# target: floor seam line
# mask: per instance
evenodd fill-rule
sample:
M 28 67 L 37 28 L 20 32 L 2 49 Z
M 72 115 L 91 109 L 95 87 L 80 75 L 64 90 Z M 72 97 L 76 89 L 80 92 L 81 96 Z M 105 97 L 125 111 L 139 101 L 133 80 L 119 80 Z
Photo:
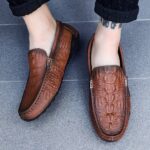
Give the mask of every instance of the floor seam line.
M 64 23 L 96 23 L 100 21 L 98 20 L 95 20 L 91 21 L 64 21 Z M 5 24 L 0 24 L 0 26 L 18 26 L 25 25 L 24 23 L 20 23 L 16 24 L 18 23 L 11 24 L 7 23 L 9 24 L 5 23 L 7 24 L 3 23 Z M 150 19 L 138 19 L 135 21 L 133 22 L 141 22 L 146 21 L 150 21 Z
M 11 81 L 0 81 L 0 83 L 12 83 L 10 82 L 15 83 L 27 82 L 25 81 L 27 80 L 22 80 L 18 81 L 20 80 L 14 81 L 13 81 L 9 80 Z M 87 82 L 90 80 L 86 79 L 88 80 L 63 80 L 63 82 Z M 141 78 L 128 78 L 128 80 L 149 80 L 150 78 L 150 77 L 144 78 L 145 77 Z

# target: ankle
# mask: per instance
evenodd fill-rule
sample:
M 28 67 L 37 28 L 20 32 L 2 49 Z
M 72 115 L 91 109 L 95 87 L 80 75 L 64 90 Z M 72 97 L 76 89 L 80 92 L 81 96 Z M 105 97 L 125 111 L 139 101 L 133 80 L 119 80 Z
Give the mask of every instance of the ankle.
M 114 29 L 108 28 L 104 26 L 100 23 L 97 28 L 94 39 L 93 43 L 92 54 L 92 68 L 94 68 L 100 66 L 115 65 L 120 66 L 120 59 L 118 53 L 118 47 L 120 42 L 121 36 L 121 30 L 122 29 L 118 28 L 118 24 L 117 27 Z
M 113 29 L 107 28 L 105 26 L 104 27 L 102 23 L 99 23 L 97 27 L 97 29 L 95 35 L 94 42 L 97 46 L 99 43 L 99 45 L 101 44 L 102 45 L 114 47 L 118 47 L 119 43 L 120 43 L 121 35 L 121 28 L 117 28 Z
M 56 24 L 51 25 L 53 24 L 45 24 L 45 27 L 39 28 L 37 29 L 36 27 L 33 32 L 33 30 L 31 31 L 29 31 L 29 39 L 31 39 L 35 41 L 41 42 L 49 38 L 53 37 L 56 31 Z
M 56 22 L 51 13 L 47 5 L 45 4 L 38 9 L 32 13 L 28 15 L 23 17 L 25 21 L 26 25 L 28 29 L 29 35 L 29 40 L 30 44 L 29 47 L 30 49 L 39 48 L 43 49 L 47 52 L 48 56 L 51 50 L 51 46 L 52 47 L 55 34 L 56 30 Z
M 29 49 L 40 48 L 45 50 L 48 56 L 50 54 L 53 43 L 55 37 L 56 27 L 55 29 L 51 30 L 53 29 L 48 30 L 50 29 L 45 30 L 47 29 L 41 31 L 34 34 L 30 34 L 29 32 L 29 44 L 30 42 L 29 46 Z

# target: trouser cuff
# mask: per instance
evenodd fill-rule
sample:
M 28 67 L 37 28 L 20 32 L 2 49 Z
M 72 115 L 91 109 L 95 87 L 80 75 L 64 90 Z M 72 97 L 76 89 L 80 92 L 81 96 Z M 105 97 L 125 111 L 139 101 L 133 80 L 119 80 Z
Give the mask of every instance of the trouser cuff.
M 132 10 L 126 11 L 120 11 L 107 8 L 106 8 L 100 4 L 96 1 L 95 6 L 95 12 L 100 16 L 106 20 L 112 21 L 118 23 L 126 23 L 136 20 L 138 15 L 139 9 L 138 5 L 137 8 Z
M 10 4 L 10 8 L 12 11 L 13 15 L 18 16 L 23 16 L 27 15 L 31 13 L 37 9 L 43 4 L 49 1 L 50 0 L 32 0 L 28 2 L 17 6 L 11 6 Z

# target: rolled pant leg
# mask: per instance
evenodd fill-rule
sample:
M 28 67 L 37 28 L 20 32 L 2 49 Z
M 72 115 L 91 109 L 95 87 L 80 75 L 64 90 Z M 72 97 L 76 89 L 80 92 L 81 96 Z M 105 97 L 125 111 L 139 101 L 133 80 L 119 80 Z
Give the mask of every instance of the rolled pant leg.
M 137 19 L 138 11 L 139 13 L 139 8 L 138 4 L 139 0 L 96 0 L 95 7 L 95 12 L 99 15 L 106 20 L 107 20 L 119 23 L 125 23 L 130 22 Z
M 9 6 L 12 11 L 12 13 L 16 16 L 23 16 L 27 15 L 31 13 L 41 6 L 43 4 L 49 1 L 50 0 L 6 0 L 9 2 Z

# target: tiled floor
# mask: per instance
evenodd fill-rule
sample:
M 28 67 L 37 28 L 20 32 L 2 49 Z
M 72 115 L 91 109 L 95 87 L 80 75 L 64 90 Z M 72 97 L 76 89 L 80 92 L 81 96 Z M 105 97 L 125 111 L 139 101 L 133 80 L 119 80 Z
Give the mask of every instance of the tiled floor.
M 60 91 L 55 100 L 52 104 L 42 116 L 33 122 L 25 122 L 20 119 L 17 112 L 28 72 L 27 57 L 28 46 L 27 31 L 21 19 L 16 18 L 11 15 L 5 0 L 2 0 L 2 7 L 0 11 L 0 75 L 0 150 L 121 150 L 145 150 L 143 149 L 149 150 L 150 129 L 149 131 L 150 123 L 150 64 L 150 13 L 149 9 L 150 3 L 148 0 L 143 0 L 140 2 L 141 10 L 138 20 L 129 24 L 124 25 L 123 29 L 122 44 L 124 51 L 125 60 L 127 72 L 129 79 L 129 83 L 132 99 L 132 111 L 128 129 L 124 137 L 119 142 L 113 143 L 107 143 L 99 139 L 95 133 L 90 121 L 88 105 L 88 76 L 86 54 L 87 43 L 96 27 L 96 23 L 95 21 L 97 18 L 95 14 L 90 15 L 88 9 L 92 11 L 94 2 L 95 1 L 87 0 L 86 5 L 86 10 L 82 10 L 85 3 L 79 0 L 73 1 L 69 3 L 70 0 L 67 0 L 64 7 L 64 1 L 55 0 L 59 5 L 53 7 L 55 2 L 51 0 L 51 6 L 56 17 L 72 23 L 81 33 L 81 45 L 80 49 L 72 59 L 67 68 L 64 80 Z M 81 15 L 75 13 L 79 9 L 85 12 Z M 65 8 L 67 8 L 70 13 L 66 13 Z M 64 15 L 61 15 L 61 11 L 65 11 Z M 78 9 L 79 3 L 81 3 Z

